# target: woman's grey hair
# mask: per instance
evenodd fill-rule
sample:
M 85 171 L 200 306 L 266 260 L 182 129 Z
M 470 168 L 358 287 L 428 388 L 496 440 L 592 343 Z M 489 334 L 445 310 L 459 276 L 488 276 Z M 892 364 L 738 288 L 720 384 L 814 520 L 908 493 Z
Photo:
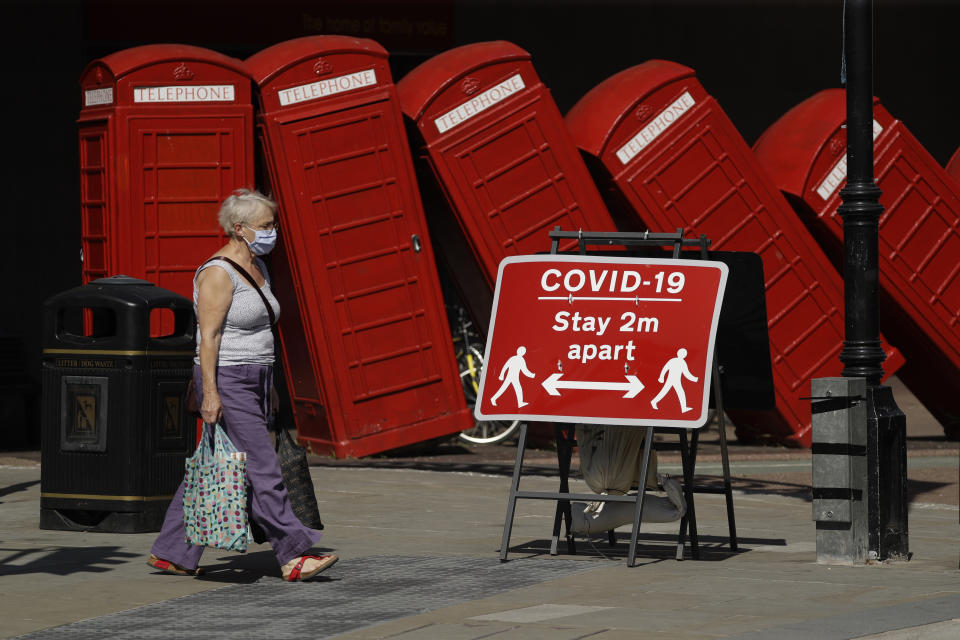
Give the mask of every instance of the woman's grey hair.
M 262 215 L 266 210 L 276 216 L 277 206 L 275 201 L 256 190 L 242 188 L 235 191 L 228 197 L 223 202 L 218 213 L 218 221 L 220 225 L 228 235 L 233 236 L 233 228 L 236 223 L 249 224 L 256 218 Z

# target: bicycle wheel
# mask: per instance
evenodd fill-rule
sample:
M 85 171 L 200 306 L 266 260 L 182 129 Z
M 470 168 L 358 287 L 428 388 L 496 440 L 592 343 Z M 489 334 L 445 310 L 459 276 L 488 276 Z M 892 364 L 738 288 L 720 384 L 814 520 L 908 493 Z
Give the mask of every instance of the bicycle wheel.
M 472 347 L 458 351 L 457 358 L 461 380 L 468 406 L 473 409 L 477 399 L 483 364 L 483 357 L 479 348 Z M 459 432 L 458 437 L 463 441 L 475 444 L 492 444 L 502 442 L 509 438 L 516 430 L 519 424 L 519 420 L 509 421 L 482 421 L 476 420 L 472 428 Z

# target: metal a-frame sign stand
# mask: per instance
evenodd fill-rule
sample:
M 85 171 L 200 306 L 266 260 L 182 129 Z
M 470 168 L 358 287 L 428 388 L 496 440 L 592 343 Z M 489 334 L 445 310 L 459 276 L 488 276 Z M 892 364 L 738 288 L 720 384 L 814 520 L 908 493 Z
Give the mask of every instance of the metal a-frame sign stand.
M 520 491 L 519 487 L 526 445 L 527 423 L 521 423 L 517 450 L 500 550 L 500 560 L 506 562 L 517 499 L 553 500 L 557 502 L 550 551 L 551 555 L 557 555 L 561 524 L 565 521 L 567 549 L 570 554 L 576 554 L 572 525 L 571 501 L 633 503 L 635 507 L 627 560 L 627 567 L 635 566 L 636 549 L 643 511 L 643 506 L 655 427 L 645 426 L 644 448 L 639 471 L 637 496 L 602 495 L 591 493 L 569 493 L 569 475 L 574 439 L 572 434 L 564 435 L 562 426 L 555 423 L 560 481 L 559 492 Z M 688 443 L 687 428 L 656 427 L 662 432 L 675 432 L 679 435 L 686 513 L 681 520 L 675 559 L 683 560 L 686 535 L 689 527 L 692 559 L 699 559 L 699 546 L 694 499 L 694 493 L 723 493 L 725 497 L 731 551 L 738 550 L 737 540 L 719 368 L 715 349 L 712 367 L 713 391 L 719 427 L 723 481 L 723 487 L 694 485 L 694 474 L 700 429 L 693 429 Z M 563 231 L 558 226 L 548 234 L 551 239 L 551 254 L 557 254 L 560 240 L 578 240 L 580 254 L 585 255 L 587 245 L 603 245 L 658 248 L 672 247 L 672 259 L 680 259 L 683 246 L 700 247 L 700 259 L 707 259 L 710 241 L 703 234 L 697 239 L 685 239 L 681 228 L 674 233 L 648 233 Z M 615 531 L 608 531 L 609 543 L 616 544 Z

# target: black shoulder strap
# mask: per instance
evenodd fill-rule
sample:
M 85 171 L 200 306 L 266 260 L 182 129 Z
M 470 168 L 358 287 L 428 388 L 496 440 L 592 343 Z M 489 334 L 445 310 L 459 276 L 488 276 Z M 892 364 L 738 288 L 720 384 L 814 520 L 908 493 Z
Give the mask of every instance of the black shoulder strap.
M 276 325 L 276 319 L 274 311 L 259 286 L 250 274 L 246 270 L 233 260 L 224 256 L 215 256 L 203 264 L 206 264 L 215 260 L 222 260 L 229 264 L 251 284 L 252 288 L 259 294 L 267 310 L 271 326 Z

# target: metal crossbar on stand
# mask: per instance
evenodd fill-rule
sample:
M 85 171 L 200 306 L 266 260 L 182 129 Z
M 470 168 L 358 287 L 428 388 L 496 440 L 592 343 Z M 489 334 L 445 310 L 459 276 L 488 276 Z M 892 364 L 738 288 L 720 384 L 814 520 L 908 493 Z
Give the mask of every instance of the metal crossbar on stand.
M 689 528 L 692 558 L 699 559 L 699 544 L 694 497 L 694 493 L 724 493 L 726 501 L 730 548 L 735 552 L 737 543 L 720 377 L 719 368 L 715 350 L 712 362 L 712 379 L 716 413 L 719 425 L 723 483 L 722 487 L 696 486 L 694 480 L 699 431 L 695 428 L 688 441 L 686 428 L 645 426 L 644 448 L 640 463 L 637 495 L 609 495 L 569 493 L 569 476 L 573 447 L 576 441 L 571 427 L 566 434 L 561 424 L 555 423 L 560 483 L 558 492 L 521 491 L 519 487 L 526 445 L 527 424 L 521 424 L 500 552 L 500 561 L 506 561 L 517 499 L 555 500 L 556 508 L 550 551 L 551 555 L 557 555 L 562 521 L 566 526 L 567 551 L 572 554 L 577 553 L 572 530 L 571 500 L 597 502 L 623 502 L 635 504 L 627 566 L 635 566 L 636 547 L 642 518 L 644 498 L 655 430 L 677 433 L 683 470 L 683 491 L 686 504 L 686 513 L 681 520 L 676 553 L 677 560 L 683 560 L 686 536 Z M 709 240 L 704 236 L 694 239 L 685 239 L 680 228 L 674 233 L 635 233 L 563 231 L 558 227 L 549 233 L 551 240 L 551 254 L 558 254 L 560 240 L 577 240 L 580 255 L 587 255 L 586 246 L 605 245 L 653 248 L 672 248 L 672 259 L 680 259 L 683 247 L 699 247 L 700 259 L 708 259 Z M 615 533 L 611 530 L 607 533 L 610 544 L 615 544 Z

